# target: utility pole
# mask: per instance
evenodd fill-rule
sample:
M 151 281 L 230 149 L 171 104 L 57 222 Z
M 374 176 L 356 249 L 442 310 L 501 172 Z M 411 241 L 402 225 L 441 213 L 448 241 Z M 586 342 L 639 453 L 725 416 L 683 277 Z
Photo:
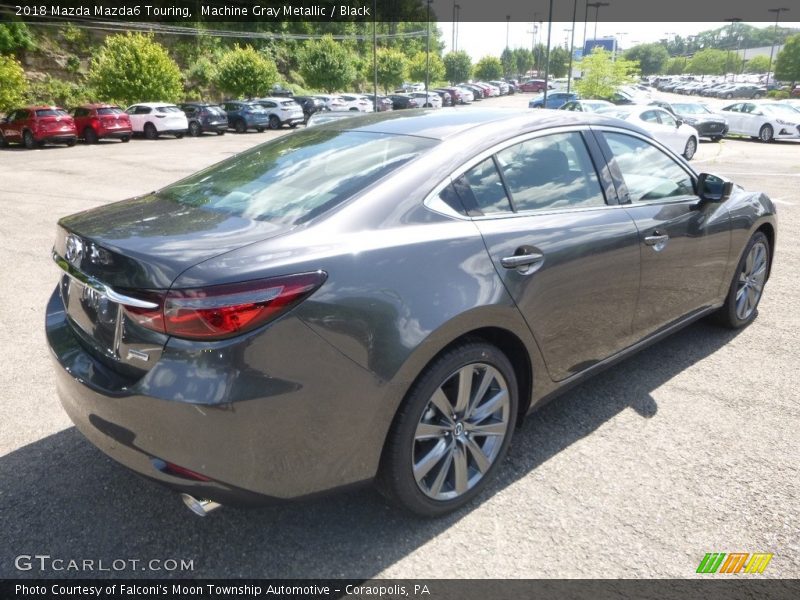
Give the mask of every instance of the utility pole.
M 787 8 L 776 8 L 772 9 L 768 9 L 768 12 L 772 12 L 776 13 L 776 17 L 774 30 L 773 35 L 773 40 L 771 48 L 769 63 L 765 85 L 768 88 L 772 66 L 775 45 L 777 33 L 777 28 L 779 19 L 781 12 L 787 12 L 790 10 Z
M 543 103 L 542 107 L 547 108 L 548 84 L 550 57 L 551 38 L 553 14 L 553 0 L 549 0 L 548 30 L 547 37 L 546 58 L 545 67 L 544 88 Z
M 573 5 L 573 10 L 571 31 L 570 50 L 567 78 L 567 93 L 570 93 L 571 88 L 574 47 L 575 27 L 577 12 L 577 0 L 574 0 Z

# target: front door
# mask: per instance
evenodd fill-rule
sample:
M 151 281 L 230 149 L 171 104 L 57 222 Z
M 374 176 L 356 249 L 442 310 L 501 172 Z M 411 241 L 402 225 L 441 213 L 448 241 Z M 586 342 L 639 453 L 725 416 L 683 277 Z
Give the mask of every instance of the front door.
M 639 298 L 634 316 L 633 330 L 637 337 L 643 337 L 686 315 L 719 302 L 724 294 L 725 283 L 723 279 L 730 249 L 730 218 L 726 209 L 718 202 L 701 202 L 695 191 L 693 177 L 690 172 L 664 152 L 642 137 L 627 133 L 604 131 L 603 135 L 613 156 L 611 167 L 621 179 L 619 195 L 625 202 L 625 210 L 635 222 L 640 235 L 641 279 Z

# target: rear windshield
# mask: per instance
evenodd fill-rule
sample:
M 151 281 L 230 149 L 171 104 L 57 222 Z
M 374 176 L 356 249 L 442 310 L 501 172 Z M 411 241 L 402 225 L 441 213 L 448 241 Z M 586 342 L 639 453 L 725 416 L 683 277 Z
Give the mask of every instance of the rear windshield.
M 160 106 L 156 108 L 156 112 L 163 113 L 173 113 L 182 112 L 178 107 L 174 106 Z
M 123 114 L 123 112 L 120 108 L 116 107 L 107 107 L 103 108 L 97 108 L 97 115 L 114 115 Z
M 298 104 L 294 101 L 292 100 L 290 101 L 282 101 L 281 104 L 283 106 L 294 106 Z
M 217 106 L 208 106 L 204 108 L 209 112 L 209 113 L 220 116 L 225 115 L 225 112 L 221 107 Z
M 376 133 L 331 130 L 312 128 L 252 149 L 161 190 L 159 195 L 180 203 L 205 209 L 278 224 L 293 224 L 313 218 L 353 196 L 435 145 L 438 141 L 425 138 Z
M 62 116 L 66 116 L 69 114 L 65 111 L 60 109 L 36 109 L 36 117 Z

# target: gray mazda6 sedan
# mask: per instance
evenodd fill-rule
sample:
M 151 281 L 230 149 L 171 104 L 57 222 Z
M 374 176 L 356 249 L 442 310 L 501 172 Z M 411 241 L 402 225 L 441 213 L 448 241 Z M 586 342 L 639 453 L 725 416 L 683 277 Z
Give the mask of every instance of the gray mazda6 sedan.
M 301 497 L 372 479 L 394 503 L 421 515 L 440 515 L 464 505 L 484 489 L 503 461 L 516 426 L 526 414 L 568 387 L 707 314 L 728 328 L 751 323 L 771 269 L 776 237 L 776 211 L 770 199 L 712 174 L 699 173 L 635 125 L 595 114 L 540 110 L 523 113 L 486 109 L 386 112 L 323 125 L 267 142 L 158 191 L 61 219 L 52 255 L 62 275 L 47 307 L 46 334 L 56 364 L 58 393 L 67 413 L 87 438 L 122 465 L 183 492 L 184 502 L 201 515 L 221 504 L 250 504 Z

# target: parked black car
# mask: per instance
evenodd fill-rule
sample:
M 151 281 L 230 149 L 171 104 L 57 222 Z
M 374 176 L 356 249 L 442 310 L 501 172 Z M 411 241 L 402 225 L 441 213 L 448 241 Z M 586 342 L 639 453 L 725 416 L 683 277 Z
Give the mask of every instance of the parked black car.
M 421 107 L 421 103 L 417 101 L 417 99 L 405 94 L 391 94 L 387 96 L 392 102 L 393 110 L 397 110 L 411 108 L 417 108 Z
M 687 124 L 695 128 L 701 137 L 709 138 L 715 142 L 719 142 L 725 135 L 728 131 L 728 124 L 726 119 L 722 115 L 715 113 L 707 106 L 699 102 L 681 102 L 671 103 L 663 101 L 654 101 L 650 103 L 659 106 L 667 110 Z
M 383 95 L 377 95 L 377 112 L 382 112 L 389 111 L 393 110 L 393 104 L 392 100 L 388 97 Z M 375 106 L 375 94 L 363 94 L 373 105 L 373 109 Z
M 737 84 L 735 86 L 723 89 L 714 93 L 716 97 L 727 99 L 737 98 L 754 99 L 759 99 L 767 95 L 767 89 L 763 86 L 751 84 Z
M 459 87 L 463 87 L 468 89 L 473 92 L 473 100 L 482 100 L 485 96 L 485 90 L 478 86 L 471 84 L 463 83 L 459 85 L 458 83 Z
M 316 126 L 262 144 L 153 193 L 84 211 L 60 220 L 52 254 L 61 275 L 46 308 L 46 336 L 55 365 L 56 390 L 69 417 L 90 441 L 123 465 L 181 491 L 191 509 L 202 515 L 217 503 L 251 503 L 301 497 L 373 479 L 388 499 L 416 513 L 435 517 L 460 508 L 481 493 L 502 465 L 518 421 L 556 394 L 706 315 L 733 329 L 751 324 L 770 273 L 777 226 L 771 199 L 710 174 L 698 173 L 636 125 L 594 113 L 473 109 L 359 115 Z M 105 482 L 86 479 L 99 496 Z
M 222 136 L 228 128 L 228 118 L 224 109 L 218 105 L 198 102 L 188 102 L 179 105 L 186 115 L 188 123 L 188 129 L 189 135 L 196 137 L 205 132 L 211 132 Z
M 315 113 L 329 111 L 325 104 L 325 102 L 318 98 L 311 96 L 293 96 L 293 98 L 302 108 L 304 116 L 304 122 L 307 123 L 310 117 Z

